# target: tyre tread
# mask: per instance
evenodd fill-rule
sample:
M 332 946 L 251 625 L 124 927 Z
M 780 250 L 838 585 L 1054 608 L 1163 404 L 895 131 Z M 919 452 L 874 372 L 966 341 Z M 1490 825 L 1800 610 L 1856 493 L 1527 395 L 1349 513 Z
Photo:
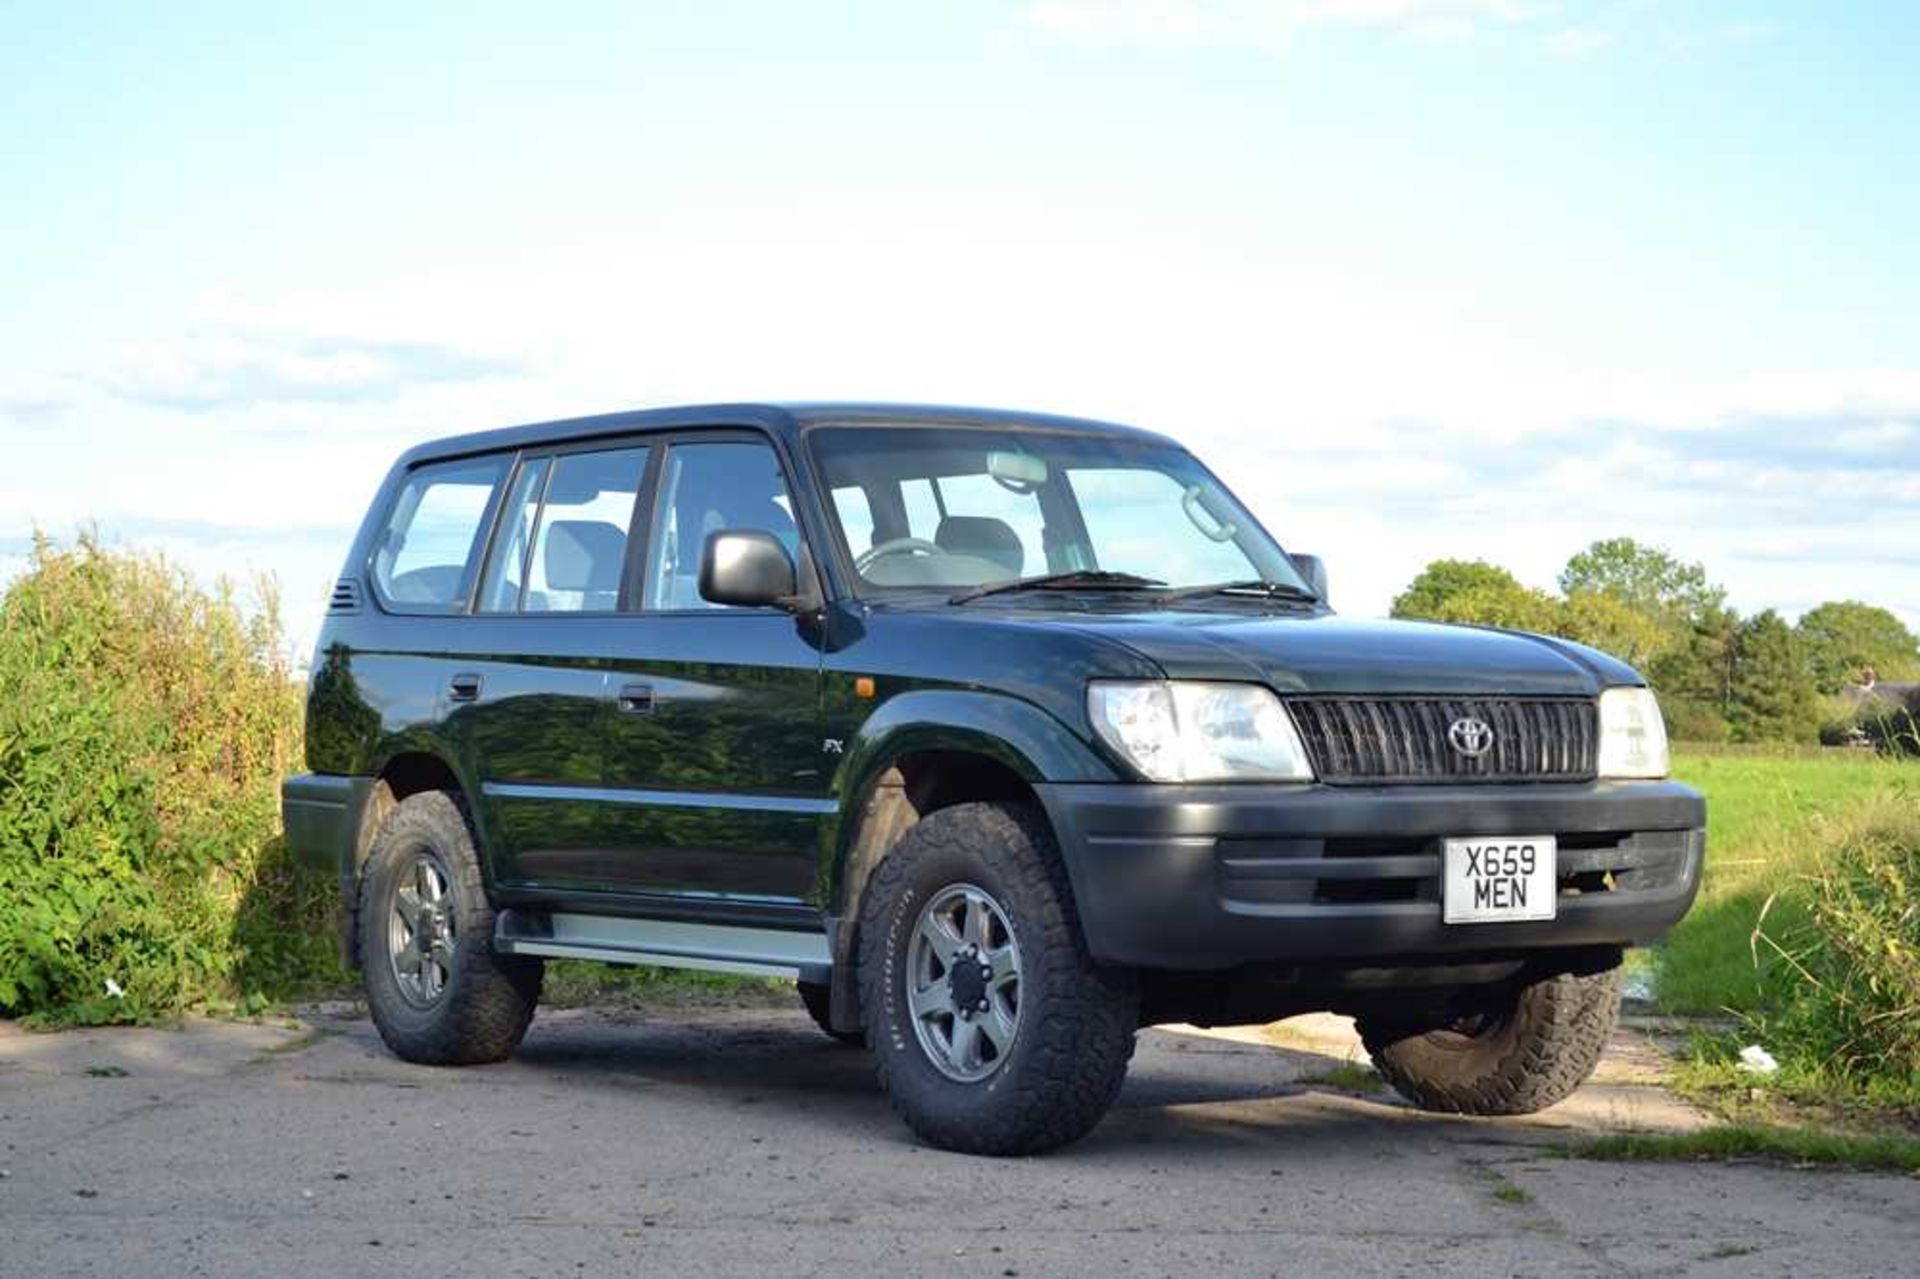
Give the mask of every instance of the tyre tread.
M 1592 1074 L 1618 1021 L 1623 981 L 1618 967 L 1595 973 L 1560 973 L 1534 982 L 1519 991 L 1511 1032 L 1483 1047 L 1440 1054 L 1424 1043 L 1424 1036 L 1388 1019 L 1359 1018 L 1358 1028 L 1377 1071 L 1399 1093 L 1423 1109 L 1448 1113 L 1489 1116 L 1530 1114 L 1562 1101 Z
M 1095 1126 L 1117 1098 L 1135 1043 L 1138 995 L 1127 975 L 1094 965 L 1083 944 L 1069 886 L 1045 822 L 1036 812 L 1019 804 L 964 803 L 937 811 L 913 826 L 875 870 L 861 901 L 859 952 L 862 1013 L 881 1083 L 894 1108 L 923 1139 L 946 1150 L 987 1155 L 1033 1154 L 1057 1148 L 1081 1138 Z M 1001 1084 L 1009 1089 L 990 1114 L 958 1123 L 919 1089 L 896 1077 L 882 1031 L 884 982 L 879 980 L 889 916 L 919 862 L 942 855 L 978 858 L 1012 889 L 1028 930 L 1022 936 L 1023 1000 L 1041 989 L 1043 1005 L 1023 1004 L 1021 1035 L 1038 1037 L 1019 1049 L 1017 1077 Z
M 523 1039 L 537 1006 L 545 966 L 537 959 L 496 954 L 493 949 L 494 911 L 488 898 L 464 802 L 446 791 L 430 791 L 408 796 L 392 809 L 376 838 L 360 883 L 357 916 L 370 1013 L 386 1045 L 403 1059 L 421 1064 L 466 1065 L 496 1062 L 508 1058 Z M 454 878 L 460 940 L 445 1002 L 424 1025 L 409 1025 L 395 1017 L 375 985 L 375 967 L 386 962 L 384 948 L 372 932 L 381 915 L 370 899 L 376 880 L 376 858 L 405 855 L 396 849 L 411 849 L 418 842 L 428 843 L 445 857 Z

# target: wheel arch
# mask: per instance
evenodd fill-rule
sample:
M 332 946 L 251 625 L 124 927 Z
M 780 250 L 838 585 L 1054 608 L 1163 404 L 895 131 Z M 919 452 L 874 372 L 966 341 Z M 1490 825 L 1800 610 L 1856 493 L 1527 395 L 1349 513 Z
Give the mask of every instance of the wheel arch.
M 380 830 L 390 812 L 410 795 L 437 790 L 447 790 L 468 807 L 470 821 L 475 819 L 470 792 L 451 763 L 436 751 L 409 744 L 385 755 L 373 771 L 373 782 L 357 815 L 349 857 L 341 862 L 341 928 L 339 941 L 342 960 L 350 970 L 358 969 L 357 916 L 360 875 Z M 484 850 L 480 859 L 483 875 L 489 870 Z
M 819 899 L 830 917 L 852 909 L 867 870 L 921 816 L 956 802 L 1013 799 L 1040 807 L 1034 783 L 1112 781 L 1117 774 L 1090 746 L 1056 718 L 1031 703 L 1004 694 L 969 690 L 916 690 L 891 698 L 868 718 L 848 746 L 833 787 L 840 800 L 839 815 L 824 836 L 819 875 Z
M 930 690 L 899 695 L 877 710 L 850 744 L 835 786 L 842 799 L 840 815 L 823 841 L 819 891 L 833 949 L 833 1020 L 837 1029 L 856 1029 L 858 1016 L 854 972 L 859 902 L 872 872 L 906 833 L 928 814 L 959 803 L 994 801 L 1021 803 L 1048 821 L 1033 785 L 1044 782 L 1114 780 L 1114 771 L 1063 724 L 1034 705 L 997 693 Z

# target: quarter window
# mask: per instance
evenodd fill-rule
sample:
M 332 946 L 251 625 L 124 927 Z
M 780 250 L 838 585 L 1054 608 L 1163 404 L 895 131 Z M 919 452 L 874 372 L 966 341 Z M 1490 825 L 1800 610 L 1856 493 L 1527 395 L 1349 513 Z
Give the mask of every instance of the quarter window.
M 506 468 L 506 458 L 492 458 L 423 467 L 414 471 L 402 487 L 374 557 L 373 579 L 382 600 L 402 611 L 453 612 L 463 605 L 475 565 L 490 503 Z

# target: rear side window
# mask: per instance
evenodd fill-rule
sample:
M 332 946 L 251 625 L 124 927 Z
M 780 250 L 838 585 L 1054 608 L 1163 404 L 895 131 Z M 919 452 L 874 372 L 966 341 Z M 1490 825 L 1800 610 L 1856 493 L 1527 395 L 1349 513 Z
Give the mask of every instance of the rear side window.
M 532 460 L 523 466 L 503 519 L 502 530 L 481 596 L 482 612 L 611 612 L 618 608 L 630 528 L 639 489 L 646 470 L 648 449 L 640 447 L 574 453 Z
M 538 458 L 524 464 L 507 499 L 479 606 L 480 612 L 511 612 L 518 609 L 524 584 L 527 555 L 545 488 L 550 459 Z
M 411 473 L 401 490 L 375 553 L 372 576 L 381 600 L 401 612 L 454 612 L 466 599 L 484 536 L 490 504 L 507 468 L 504 458 L 487 458 L 422 467 Z

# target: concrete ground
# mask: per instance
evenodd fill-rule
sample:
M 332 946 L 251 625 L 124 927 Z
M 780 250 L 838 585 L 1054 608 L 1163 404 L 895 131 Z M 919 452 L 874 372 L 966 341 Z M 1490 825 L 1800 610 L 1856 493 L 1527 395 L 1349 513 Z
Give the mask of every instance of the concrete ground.
M 180 1030 L 110 1030 L 38 1036 L 0 1022 L 0 1275 L 832 1274 L 979 1276 L 1251 1274 L 1920 1275 L 1920 1179 L 1727 1165 L 1600 1164 L 1557 1156 L 1570 1128 L 1701 1123 L 1651 1082 L 1658 1060 L 1633 1031 L 1623 1031 L 1599 1078 L 1563 1107 L 1526 1122 L 1441 1120 L 1316 1080 L 1356 1051 L 1346 1023 L 1321 1017 L 1222 1036 L 1166 1028 L 1145 1033 L 1120 1105 L 1088 1140 L 1049 1157 L 997 1162 L 920 1148 L 879 1094 L 864 1054 L 832 1045 L 795 1009 L 543 1012 L 517 1059 L 458 1071 L 409 1066 L 388 1055 L 357 1010 L 318 1011 L 291 1028 L 194 1021 Z

